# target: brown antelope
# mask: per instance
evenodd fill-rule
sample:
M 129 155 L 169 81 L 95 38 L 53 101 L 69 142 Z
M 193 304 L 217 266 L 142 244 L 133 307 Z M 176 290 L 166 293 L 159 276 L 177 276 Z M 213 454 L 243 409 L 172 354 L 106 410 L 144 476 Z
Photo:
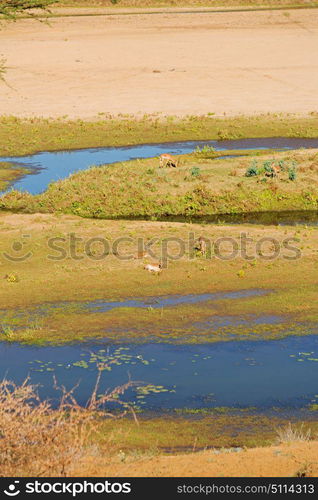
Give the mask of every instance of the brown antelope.
M 207 242 L 205 238 L 201 236 L 200 236 L 197 241 L 197 243 L 195 247 L 195 250 L 199 251 L 201 254 L 202 255 L 206 255 L 207 249 Z
M 144 270 L 145 269 L 152 273 L 156 274 L 160 274 L 162 270 L 162 268 L 161 264 L 147 264 L 144 266 Z
M 174 158 L 169 154 L 165 153 L 166 154 L 161 154 L 159 158 L 159 166 L 160 168 L 167 167 L 172 167 L 176 168 L 177 166 L 177 164 Z
M 280 167 L 275 165 L 273 165 L 270 172 L 266 172 L 265 175 L 265 176 L 270 177 L 277 177 L 278 175 L 281 171 Z
M 274 177 L 279 176 L 277 175 L 281 172 L 281 168 L 278 166 L 275 165 L 272 167 L 273 171 L 273 175 Z

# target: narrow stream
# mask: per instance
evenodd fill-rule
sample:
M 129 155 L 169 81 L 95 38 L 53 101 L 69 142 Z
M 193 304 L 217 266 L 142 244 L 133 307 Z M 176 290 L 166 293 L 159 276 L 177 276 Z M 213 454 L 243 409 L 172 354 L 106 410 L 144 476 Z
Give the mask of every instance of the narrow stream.
M 121 147 L 96 148 L 51 152 L 40 152 L 33 155 L 21 157 L 0 157 L 0 162 L 10 162 L 30 169 L 31 173 L 27 174 L 12 184 L 11 188 L 30 192 L 32 194 L 38 194 L 44 191 L 50 183 L 67 177 L 74 172 L 86 169 L 93 165 L 101 165 L 127 161 L 132 159 L 157 157 L 164 152 L 174 154 L 185 154 L 194 151 L 196 147 L 207 145 L 214 147 L 218 151 L 243 150 L 261 149 L 265 150 L 275 149 L 279 150 L 309 148 L 318 148 L 318 139 L 298 138 L 255 138 L 253 139 L 245 139 L 221 141 L 193 141 L 150 144 Z

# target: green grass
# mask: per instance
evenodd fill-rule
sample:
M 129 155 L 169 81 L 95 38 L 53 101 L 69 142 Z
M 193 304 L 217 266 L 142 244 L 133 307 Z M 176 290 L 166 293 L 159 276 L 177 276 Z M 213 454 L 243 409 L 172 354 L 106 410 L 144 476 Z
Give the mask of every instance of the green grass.
M 12 183 L 27 173 L 28 171 L 27 169 L 19 166 L 19 167 L 11 163 L 7 162 L 0 162 L 0 191 L 3 191 L 10 186 L 11 182 Z
M 157 453 L 161 452 L 172 453 L 198 450 L 206 448 L 254 447 L 259 446 L 267 446 L 273 444 L 277 438 L 277 429 L 286 427 L 289 421 L 278 415 L 269 417 L 264 415 L 240 414 L 235 414 L 224 411 L 224 414 L 210 411 L 210 415 L 197 415 L 190 419 L 186 411 L 181 411 L 175 416 L 169 414 L 162 417 L 155 416 L 151 418 L 140 416 L 140 427 L 131 419 L 126 418 L 121 420 L 106 420 L 99 428 L 100 434 L 97 442 L 102 447 L 108 444 L 115 454 L 121 451 L 125 452 L 126 460 L 133 459 L 133 451 Z M 306 430 L 310 428 L 314 434 L 317 430 L 318 423 L 314 421 L 308 421 L 305 425 Z M 300 424 L 295 422 L 295 426 L 299 428 Z M 93 442 L 97 438 L 93 436 Z
M 311 325 L 318 325 L 317 305 L 318 301 L 317 277 L 313 270 L 317 265 L 317 229 L 301 227 L 223 226 L 175 223 L 90 220 L 72 216 L 42 215 L 1 215 L 0 223 L 1 276 L 10 278 L 0 280 L 0 293 L 2 297 L 1 338 L 9 342 L 21 341 L 29 344 L 52 342 L 56 344 L 106 336 L 113 342 L 143 342 L 148 341 L 186 343 L 223 341 L 237 339 L 266 339 L 279 338 L 289 335 L 308 335 L 314 331 Z M 213 241 L 230 236 L 237 242 L 243 230 L 251 240 L 247 254 L 253 255 L 256 242 L 263 237 L 275 238 L 282 245 L 284 238 L 295 238 L 303 256 L 295 262 L 284 258 L 284 249 L 278 258 L 272 261 L 261 260 L 256 254 L 254 260 L 247 261 L 239 257 L 232 260 L 221 260 L 214 257 L 206 259 L 198 256 L 190 260 L 188 250 L 182 258 L 169 260 L 169 265 L 160 276 L 154 276 L 143 269 L 145 259 L 121 260 L 111 253 L 100 260 L 95 260 L 84 251 L 85 243 L 97 236 L 113 241 L 122 236 L 131 237 L 132 243 L 122 243 L 119 253 L 134 254 L 137 250 L 135 244 L 138 239 L 158 238 L 158 242 L 153 248 L 156 258 L 160 259 L 161 240 L 177 237 L 186 242 L 190 232 L 209 238 Z M 141 296 L 165 296 L 171 294 L 199 294 L 230 290 L 243 290 L 250 288 L 261 288 L 274 291 L 268 295 L 207 303 L 187 304 L 163 308 L 117 308 L 104 313 L 84 310 L 81 303 L 98 299 L 115 300 Z M 278 314 L 284 318 L 276 325 L 256 324 L 253 320 L 245 326 L 216 328 L 204 330 L 191 326 L 197 322 L 205 322 L 219 316 L 231 316 L 234 321 L 241 318 L 249 319 L 251 315 Z M 49 254 L 57 254 L 47 245 L 51 237 L 66 238 L 72 231 L 80 239 L 74 249 L 78 258 L 71 258 L 69 245 L 60 243 L 66 250 L 64 258 L 58 261 L 47 258 Z M 24 261 L 5 259 L 7 253 L 17 257 L 32 252 L 32 256 Z M 168 252 L 173 256 L 178 253 L 178 247 L 173 243 Z M 25 244 L 14 252 L 14 242 L 21 242 Z M 99 250 L 96 246 L 94 256 L 98 257 Z M 58 307 L 52 307 L 49 303 L 58 303 Z M 17 279 L 9 279 L 14 275 Z
M 208 152 L 204 151 L 180 157 L 178 168 L 159 168 L 157 159 L 136 160 L 118 164 L 100 167 L 95 167 L 76 173 L 65 179 L 51 184 L 43 194 L 34 196 L 16 191 L 11 192 L 0 199 L 0 208 L 30 213 L 39 212 L 60 212 L 92 218 L 128 218 L 141 217 L 154 219 L 167 216 L 199 217 L 220 214 L 230 214 L 287 210 L 318 210 L 318 154 L 315 150 L 283 153 L 261 154 L 250 153 L 246 158 L 239 157 L 222 159 L 216 157 L 225 153 Z M 266 177 L 266 168 L 272 164 L 282 164 L 282 171 L 274 179 Z M 252 165 L 259 165 L 255 171 L 260 175 L 246 176 Z M 296 177 L 293 181 L 289 175 L 292 168 Z
M 129 115 L 121 115 L 114 117 L 101 113 L 98 121 L 92 122 L 80 120 L 68 120 L 66 116 L 59 119 L 50 119 L 38 118 L 22 119 L 12 116 L 0 116 L 0 155 L 7 156 L 16 156 L 30 154 L 40 151 L 48 151 L 86 148 L 91 147 L 114 146 L 187 140 L 232 139 L 251 137 L 318 137 L 318 127 L 317 114 L 313 112 L 303 117 L 281 114 L 268 114 L 251 117 L 244 116 L 219 118 L 210 113 L 204 116 L 189 116 L 182 119 L 172 116 L 166 118 L 156 114 L 146 115 L 139 119 Z

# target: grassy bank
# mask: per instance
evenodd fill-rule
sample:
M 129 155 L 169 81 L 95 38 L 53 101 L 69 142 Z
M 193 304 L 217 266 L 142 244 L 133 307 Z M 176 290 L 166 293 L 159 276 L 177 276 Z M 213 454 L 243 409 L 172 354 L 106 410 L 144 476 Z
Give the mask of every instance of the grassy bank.
M 221 226 L 173 223 L 89 220 L 72 216 L 44 215 L 7 215 L 0 216 L 1 252 L 1 267 L 0 294 L 5 298 L 2 302 L 1 339 L 11 342 L 20 341 L 32 344 L 46 342 L 61 343 L 108 336 L 113 342 L 150 341 L 182 343 L 197 342 L 212 342 L 221 340 L 246 339 L 278 338 L 294 334 L 303 335 L 314 333 L 317 322 L 317 277 L 313 270 L 317 263 L 318 230 L 304 227 Z M 95 300 L 123 300 L 127 298 L 210 293 L 261 288 L 269 292 L 264 295 L 243 297 L 232 300 L 225 297 L 213 302 L 184 303 L 158 308 L 119 307 L 103 312 L 85 308 L 85 303 Z M 214 243 L 225 237 L 219 257 L 213 252 L 206 258 L 193 252 L 193 239 L 201 235 Z M 165 258 L 169 253 L 168 266 L 159 276 L 153 275 L 144 269 L 144 264 Z M 136 258 L 140 242 L 149 243 L 153 238 L 157 239 L 152 247 L 154 258 Z M 230 325 L 226 327 L 199 328 L 194 325 L 216 320 L 221 316 L 229 317 Z M 233 245 L 242 246 L 241 236 L 242 230 L 249 239 L 246 252 L 251 259 L 245 259 L 240 252 L 232 258 Z M 275 324 L 257 323 L 257 316 L 278 313 L 283 318 Z M 272 255 L 274 242 L 281 249 L 275 259 L 267 260 L 266 255 Z M 289 260 L 297 254 L 285 246 L 290 237 L 290 245 L 301 252 L 296 260 Z M 265 238 L 271 238 L 261 244 L 265 258 L 260 256 L 256 243 Z M 246 327 L 234 325 L 241 318 L 250 319 Z M 180 242 L 184 242 L 184 253 L 179 257 Z M 109 250 L 105 251 L 104 242 L 109 241 Z M 114 246 L 115 241 L 121 241 L 118 247 Z
M 193 217 L 223 214 L 293 210 L 318 210 L 318 154 L 316 150 L 267 154 L 262 153 L 256 154 L 246 153 L 246 158 L 239 157 L 216 159 L 224 153 L 217 153 L 209 148 L 204 148 L 195 153 L 177 158 L 179 163 L 177 168 L 159 168 L 157 159 L 138 160 L 101 167 L 95 167 L 76 173 L 65 179 L 51 184 L 43 194 L 34 196 L 16 191 L 11 192 L 1 198 L 0 207 L 4 209 L 29 213 L 42 212 L 60 212 L 92 218 L 124 218 L 135 217 L 156 218 L 168 216 L 182 216 Z M 279 173 L 272 179 L 271 174 L 273 166 L 279 167 Z
M 15 181 L 27 173 L 27 169 L 26 169 L 22 167 L 17 167 L 17 166 L 7 162 L 0 162 L 0 191 L 3 191 L 9 187 L 11 183 Z
M 234 139 L 248 137 L 318 137 L 318 122 L 316 113 L 312 113 L 306 116 L 268 114 L 249 117 L 245 116 L 217 118 L 212 114 L 204 116 L 189 116 L 182 119 L 173 116 L 165 117 L 158 115 L 146 115 L 139 119 L 128 115 L 113 117 L 102 113 L 96 122 L 77 120 L 68 120 L 66 116 L 59 119 L 45 119 L 41 118 L 21 119 L 10 116 L 0 116 L 0 156 L 17 156 L 29 154 L 39 151 L 47 151 L 75 149 L 93 147 L 129 145 L 137 144 L 189 140 Z

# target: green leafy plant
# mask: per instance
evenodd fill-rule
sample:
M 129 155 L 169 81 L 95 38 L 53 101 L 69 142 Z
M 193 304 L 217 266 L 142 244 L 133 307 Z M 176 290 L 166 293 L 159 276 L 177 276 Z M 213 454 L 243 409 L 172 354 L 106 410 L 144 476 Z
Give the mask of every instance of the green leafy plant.
M 288 177 L 290 181 L 295 181 L 297 177 L 297 172 L 295 167 L 293 166 L 288 169 Z
M 216 156 L 216 151 L 213 147 L 208 145 L 204 145 L 201 149 L 198 145 L 196 148 L 194 152 L 197 157 L 200 158 L 204 159 L 205 158 L 207 159 L 212 157 L 212 158 Z
M 270 160 L 268 160 L 264 162 L 262 166 L 262 170 L 266 173 L 273 175 L 274 171 L 273 172 L 272 161 Z
M 259 175 L 260 171 L 259 170 L 258 165 L 256 160 L 253 160 L 253 161 L 247 169 L 245 175 L 247 177 L 251 177 Z
M 199 177 L 201 175 L 201 171 L 199 167 L 195 166 L 190 169 L 190 173 L 192 177 Z

